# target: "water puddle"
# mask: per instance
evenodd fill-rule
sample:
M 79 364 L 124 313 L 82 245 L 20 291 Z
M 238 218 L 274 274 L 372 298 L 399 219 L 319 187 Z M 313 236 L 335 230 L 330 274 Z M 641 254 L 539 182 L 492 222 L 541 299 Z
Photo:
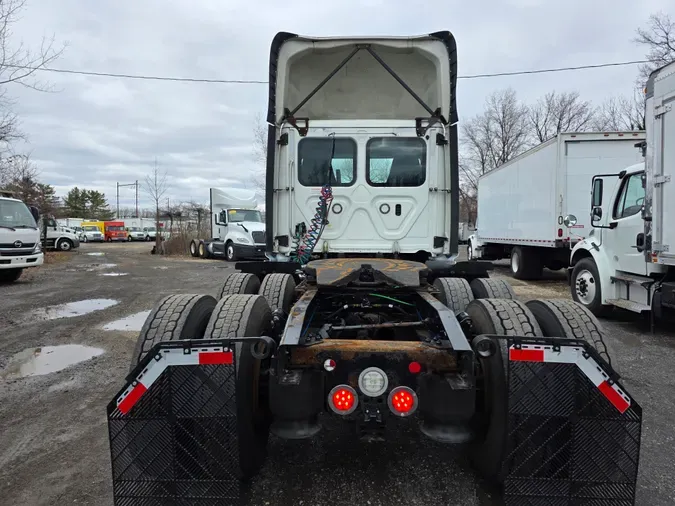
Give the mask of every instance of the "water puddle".
M 90 256 L 103 256 L 106 254 L 103 252 L 90 252 L 86 254 Z
M 168 266 L 156 266 L 152 268 L 155 268 L 153 269 L 163 270 L 167 270 L 168 268 Z
M 112 268 L 117 266 L 117 264 L 111 263 L 103 263 L 101 264 L 90 264 L 89 268 L 85 269 L 88 272 L 98 271 L 100 270 Z
M 102 349 L 79 345 L 61 345 L 57 346 L 47 346 L 39 348 L 30 348 L 19 353 L 14 356 L 0 375 L 6 379 L 12 379 L 49 374 L 62 370 L 72 365 L 91 359 L 104 353 Z
M 134 314 L 118 320 L 109 323 L 103 326 L 103 330 L 114 331 L 112 330 L 127 331 L 132 331 L 139 332 L 151 312 L 150 310 Z
M 92 312 L 102 310 L 115 305 L 120 302 L 112 299 L 90 299 L 79 301 L 37 309 L 31 312 L 31 317 L 41 320 L 48 320 L 73 317 L 84 315 Z
M 117 272 L 119 273 L 103 273 L 99 275 L 101 276 L 116 277 L 121 276 L 125 276 L 129 274 L 127 273 L 121 273 Z

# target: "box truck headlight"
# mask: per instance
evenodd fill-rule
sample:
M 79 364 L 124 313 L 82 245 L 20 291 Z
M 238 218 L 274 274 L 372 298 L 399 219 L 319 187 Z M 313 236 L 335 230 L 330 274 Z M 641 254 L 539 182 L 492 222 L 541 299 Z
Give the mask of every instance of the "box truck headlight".
M 32 252 L 32 254 L 36 254 L 41 253 L 42 249 L 41 248 L 41 244 L 38 240 L 36 243 Z

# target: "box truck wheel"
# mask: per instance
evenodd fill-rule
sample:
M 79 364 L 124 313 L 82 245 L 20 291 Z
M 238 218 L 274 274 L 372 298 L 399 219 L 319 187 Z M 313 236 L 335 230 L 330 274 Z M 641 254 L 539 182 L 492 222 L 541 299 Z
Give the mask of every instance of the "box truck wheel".
M 265 365 L 262 361 L 253 357 L 250 343 L 235 342 L 237 431 L 238 464 L 241 478 L 247 479 L 253 476 L 263 464 L 265 458 L 271 420 L 268 397 L 269 387 L 261 371 Z M 272 312 L 265 298 L 259 295 L 249 295 L 238 294 L 226 296 L 218 302 L 212 314 L 205 333 L 205 339 L 222 339 L 230 337 L 256 337 L 265 335 L 271 330 Z
M 73 243 L 68 239 L 60 239 L 55 247 L 61 251 L 70 251 L 73 247 Z
M 254 274 L 237 272 L 228 274 L 225 279 L 219 294 L 218 299 L 221 299 L 227 295 L 240 294 L 258 294 L 260 287 L 260 281 Z
M 542 330 L 544 337 L 564 337 L 588 342 L 611 367 L 611 360 L 603 336 L 603 330 L 601 325 L 594 315 L 586 308 L 580 304 L 572 301 L 561 299 L 553 300 L 530 300 L 526 304 L 537 320 Z
M 22 273 L 23 269 L 2 269 L 0 272 L 0 282 L 12 282 L 17 281 L 20 277 Z
M 470 286 L 475 299 L 497 298 L 502 299 L 516 299 L 516 296 L 512 288 L 508 282 L 500 279 L 478 278 L 471 281 Z
M 265 297 L 272 309 L 281 309 L 284 313 L 289 314 L 294 301 L 293 302 L 296 284 L 292 275 L 285 273 L 272 273 L 264 277 L 260 289 L 258 293 Z
M 132 371 L 150 349 L 156 344 L 162 341 L 170 341 L 186 339 L 202 339 L 212 313 L 217 302 L 215 298 L 209 295 L 179 294 L 167 296 L 158 303 L 147 318 L 142 328 L 132 355 L 131 366 Z
M 573 300 L 581 304 L 597 317 L 607 313 L 610 307 L 602 305 L 602 299 L 601 284 L 596 264 L 592 258 L 584 258 L 576 263 L 572 272 L 570 287 Z
M 476 438 L 469 446 L 469 457 L 476 470 L 492 483 L 499 483 L 503 480 L 502 465 L 506 455 L 506 445 L 508 434 L 507 414 L 508 404 L 507 368 L 508 354 L 506 340 L 495 340 L 498 346 L 499 352 L 488 358 L 479 357 L 480 369 L 483 379 L 483 392 L 477 397 L 476 412 L 473 422 Z M 466 310 L 471 319 L 475 334 L 516 335 L 531 337 L 542 337 L 542 331 L 535 317 L 525 304 L 515 300 L 503 299 L 481 299 L 470 302 Z
M 543 266 L 540 256 L 536 249 L 532 248 L 516 246 L 511 250 L 511 268 L 514 278 L 524 280 L 532 280 L 541 278 Z
M 469 282 L 465 279 L 461 278 L 437 278 L 433 283 L 434 288 L 439 291 L 436 298 L 455 313 L 464 312 L 467 306 L 474 298 Z

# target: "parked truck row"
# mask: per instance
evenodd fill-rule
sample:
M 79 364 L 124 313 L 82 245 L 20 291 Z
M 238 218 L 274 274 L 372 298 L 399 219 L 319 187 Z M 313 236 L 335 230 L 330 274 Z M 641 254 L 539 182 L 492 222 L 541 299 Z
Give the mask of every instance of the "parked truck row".
M 76 218 L 66 218 L 56 220 L 56 226 L 67 229 L 78 236 L 80 241 L 87 242 L 154 241 L 156 237 L 157 226 L 155 219 L 149 218 L 142 218 L 120 219 L 108 221 L 89 220 Z M 160 221 L 160 229 L 163 229 L 164 224 Z M 165 231 L 162 235 L 166 235 Z
M 647 82 L 645 107 L 646 131 L 602 133 L 562 133 L 481 177 L 478 186 L 478 210 L 477 229 L 469 240 L 468 253 L 470 259 L 509 259 L 513 276 L 520 279 L 538 279 L 544 267 L 552 270 L 567 269 L 573 298 L 598 316 L 614 306 L 639 313 L 650 312 L 652 317 L 660 318 L 675 306 L 675 184 L 672 180 L 675 166 L 675 62 L 654 72 Z

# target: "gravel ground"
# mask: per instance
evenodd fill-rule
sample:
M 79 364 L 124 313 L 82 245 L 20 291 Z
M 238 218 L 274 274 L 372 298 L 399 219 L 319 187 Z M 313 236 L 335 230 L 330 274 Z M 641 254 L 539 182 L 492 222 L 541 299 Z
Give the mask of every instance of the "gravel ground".
M 162 296 L 172 293 L 216 293 L 228 266 L 225 262 L 158 258 L 148 254 L 148 244 L 86 244 L 77 250 L 25 275 L 17 284 L 0 286 L 0 485 L 3 505 L 112 504 L 105 406 L 119 389 L 126 374 L 137 332 L 102 328 L 109 323 L 150 309 Z M 460 452 L 433 443 L 418 434 L 415 428 L 404 423 L 389 442 L 365 446 L 342 424 L 328 423 L 322 436 L 312 441 L 290 443 L 271 438 L 269 457 L 260 476 L 251 485 L 249 504 L 270 506 L 295 505 L 499 505 L 498 496 L 478 482 Z M 659 331 L 651 336 L 645 323 L 632 316 L 619 313 L 604 321 L 608 347 L 626 388 L 643 405 L 644 419 L 638 505 L 669 505 L 675 503 L 675 461 L 671 458 L 675 432 L 671 421 L 675 408 L 671 367 L 675 360 L 675 334 Z M 42 348 L 41 355 L 55 345 L 85 345 L 100 355 L 55 373 L 16 379 L 23 362 L 33 356 L 35 348 Z M 569 297 L 562 273 L 548 273 L 545 280 L 534 283 L 511 280 L 520 299 Z M 72 316 L 52 319 L 57 313 L 46 307 L 87 300 L 83 307 L 59 308 Z M 508 276 L 507 267 L 497 266 L 492 277 Z M 71 314 L 98 307 L 104 308 L 77 316 Z

